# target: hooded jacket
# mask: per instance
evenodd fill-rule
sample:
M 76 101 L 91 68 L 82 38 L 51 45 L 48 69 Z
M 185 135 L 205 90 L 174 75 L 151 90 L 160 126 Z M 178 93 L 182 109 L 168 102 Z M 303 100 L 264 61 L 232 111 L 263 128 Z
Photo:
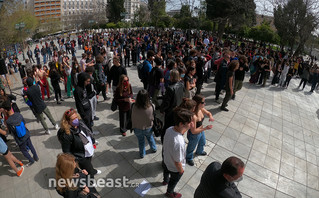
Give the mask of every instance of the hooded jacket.
M 90 79 L 90 75 L 88 73 L 84 72 L 83 72 L 78 75 L 78 83 L 76 87 L 74 92 L 74 96 L 76 104 L 76 107 L 79 113 L 83 119 L 88 116 L 92 114 L 90 102 L 88 97 L 87 92 L 84 86 L 85 81 L 88 79 Z

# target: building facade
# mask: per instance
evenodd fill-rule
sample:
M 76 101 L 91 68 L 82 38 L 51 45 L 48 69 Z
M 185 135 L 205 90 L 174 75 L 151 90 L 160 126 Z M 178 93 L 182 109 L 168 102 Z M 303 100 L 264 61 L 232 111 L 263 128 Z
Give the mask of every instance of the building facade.
M 33 0 L 34 2 L 34 7 L 33 11 L 36 17 L 39 18 L 39 19 L 41 23 L 45 23 L 51 21 L 57 21 L 61 20 L 61 0 Z
M 125 21 L 129 22 L 133 20 L 134 19 L 134 15 L 136 12 L 140 7 L 140 0 L 125 0 L 124 3 L 124 7 L 126 11 L 125 16 Z
M 94 25 L 94 24 L 103 22 L 106 23 L 106 12 L 107 0 L 62 0 L 62 21 L 63 29 L 79 29 L 84 26 L 89 26 Z

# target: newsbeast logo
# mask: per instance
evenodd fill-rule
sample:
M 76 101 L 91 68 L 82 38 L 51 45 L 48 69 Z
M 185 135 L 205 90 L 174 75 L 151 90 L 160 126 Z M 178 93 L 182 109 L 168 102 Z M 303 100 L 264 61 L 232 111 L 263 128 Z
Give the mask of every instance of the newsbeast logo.
M 127 188 L 132 187 L 130 188 L 135 188 L 139 186 L 139 183 L 130 183 L 128 179 L 124 176 L 121 178 L 114 178 L 116 179 L 110 178 L 104 178 L 94 179 L 89 176 L 86 178 L 69 178 L 67 179 L 61 178 L 57 180 L 54 178 L 49 178 L 49 188 L 56 188 L 58 185 L 60 188 L 69 187 L 77 187 L 84 188 L 85 186 L 90 187 L 97 187 L 102 188 L 106 187 L 113 188 Z

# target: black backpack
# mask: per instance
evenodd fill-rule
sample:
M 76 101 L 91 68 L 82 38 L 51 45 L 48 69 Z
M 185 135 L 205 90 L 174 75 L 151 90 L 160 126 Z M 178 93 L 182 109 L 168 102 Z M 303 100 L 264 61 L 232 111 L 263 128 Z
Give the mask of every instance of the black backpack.
M 145 62 L 145 61 L 137 65 L 138 76 L 141 81 L 143 82 L 146 78 L 146 74 L 144 73 L 146 73 L 144 68 Z

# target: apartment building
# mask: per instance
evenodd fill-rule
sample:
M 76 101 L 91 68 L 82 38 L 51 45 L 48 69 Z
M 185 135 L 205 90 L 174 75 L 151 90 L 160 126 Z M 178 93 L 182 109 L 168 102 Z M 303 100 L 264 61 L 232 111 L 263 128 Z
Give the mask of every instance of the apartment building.
M 131 21 L 134 19 L 134 15 L 136 11 L 140 8 L 140 2 L 141 4 L 140 0 L 125 0 L 124 3 L 124 7 L 126 11 L 125 20 L 126 21 L 130 22 Z
M 61 18 L 61 0 L 33 0 L 34 2 L 34 9 L 33 11 L 36 17 L 39 18 L 39 19 L 41 23 L 45 23 L 54 20 L 60 20 Z
M 96 23 L 105 22 L 106 22 L 106 10 L 107 0 L 62 0 L 61 8 L 63 17 L 62 18 L 63 29 L 77 29 L 84 25 L 87 23 L 89 23 L 85 25 L 92 25 Z

